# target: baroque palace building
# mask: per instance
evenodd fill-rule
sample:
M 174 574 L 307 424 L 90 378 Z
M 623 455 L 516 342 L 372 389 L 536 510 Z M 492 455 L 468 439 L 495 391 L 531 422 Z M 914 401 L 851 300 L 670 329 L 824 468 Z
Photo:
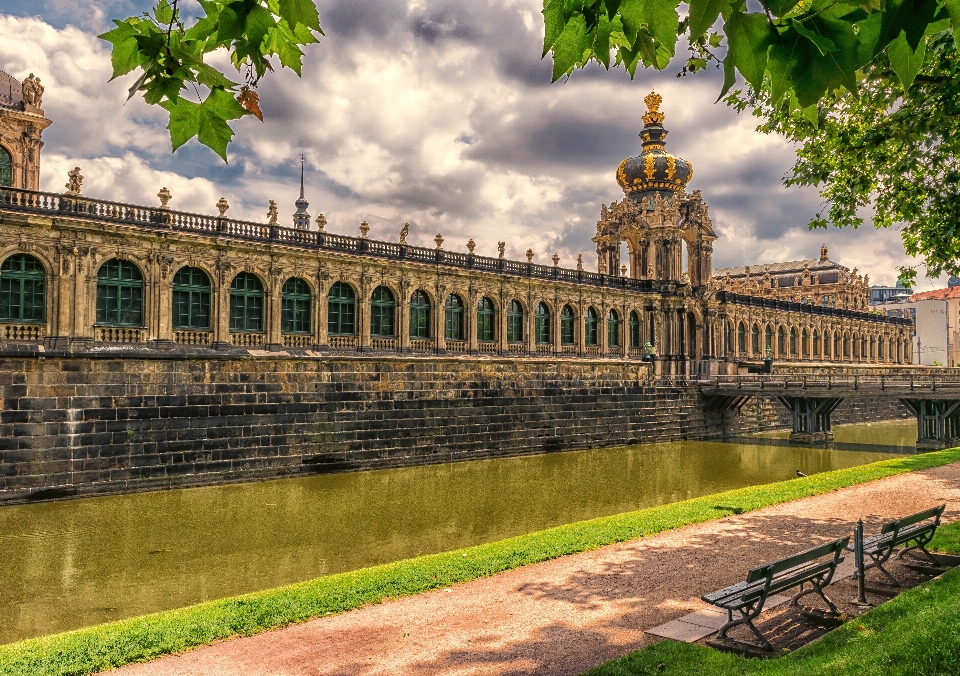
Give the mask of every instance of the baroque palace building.
M 292 228 L 278 225 L 276 204 L 271 203 L 266 224 L 229 219 L 226 199 L 216 205 L 219 215 L 198 215 L 170 209 L 171 193 L 164 187 L 158 194 L 160 206 L 135 206 L 84 197 L 79 167 L 71 172 L 63 193 L 39 192 L 40 134 L 49 123 L 41 108 L 43 88 L 33 76 L 22 83 L 0 73 L 0 345 L 8 349 L 220 352 L 268 350 L 297 355 L 352 352 L 431 354 L 496 354 L 518 357 L 652 359 L 657 373 L 732 372 L 763 359 L 885 364 L 910 362 L 910 320 L 860 312 L 866 281 L 822 260 L 742 270 L 713 271 L 711 256 L 716 235 L 699 189 L 686 194 L 693 165 L 666 152 L 660 95 L 648 95 L 640 154 L 622 162 L 615 175 L 626 197 L 602 208 L 596 236 L 598 271 L 547 265 L 505 259 L 501 242 L 499 259 L 475 255 L 473 239 L 462 253 L 448 250 L 438 233 L 435 249 L 407 245 L 407 225 L 396 243 L 371 240 L 364 222 L 357 238 L 326 232 L 323 215 L 312 228 L 302 190 Z M 630 260 L 619 260 L 625 242 Z

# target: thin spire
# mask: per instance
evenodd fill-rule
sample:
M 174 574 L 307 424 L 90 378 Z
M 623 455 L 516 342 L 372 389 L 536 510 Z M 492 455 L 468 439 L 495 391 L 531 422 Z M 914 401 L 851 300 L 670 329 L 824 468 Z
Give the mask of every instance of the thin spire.
M 301 151 L 301 175 L 300 196 L 300 200 L 304 199 L 304 155 Z
M 304 196 L 304 156 L 301 151 L 301 177 L 300 194 L 299 199 L 295 201 L 296 211 L 293 217 L 294 227 L 298 229 L 309 229 L 310 218 L 307 209 L 309 205 Z

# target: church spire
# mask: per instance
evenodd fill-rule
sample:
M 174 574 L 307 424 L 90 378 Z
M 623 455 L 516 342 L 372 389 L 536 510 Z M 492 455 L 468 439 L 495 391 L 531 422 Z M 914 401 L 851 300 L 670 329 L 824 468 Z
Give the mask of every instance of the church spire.
M 301 152 L 301 170 L 300 193 L 299 197 L 295 203 L 297 210 L 293 216 L 294 228 L 306 230 L 309 229 L 310 217 L 307 211 L 309 204 L 305 199 L 304 192 L 304 156 Z

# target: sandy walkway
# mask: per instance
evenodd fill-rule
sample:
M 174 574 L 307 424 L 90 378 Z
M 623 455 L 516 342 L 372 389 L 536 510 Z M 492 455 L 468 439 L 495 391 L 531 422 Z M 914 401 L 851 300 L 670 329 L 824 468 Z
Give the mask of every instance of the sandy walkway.
M 849 534 L 856 519 L 862 516 L 870 531 L 879 521 L 948 502 L 947 522 L 960 517 L 960 462 L 944 467 L 902 475 L 713 522 L 686 527 L 660 535 L 514 570 L 500 575 L 247 638 L 235 639 L 145 664 L 126 666 L 112 674 L 225 676 L 238 674 L 262 676 L 311 675 L 362 676 L 377 674 L 456 675 L 465 674 L 576 674 L 654 641 L 642 631 L 702 607 L 699 595 L 739 580 L 749 567 L 803 548 L 810 543 Z M 724 559 L 715 552 L 719 546 L 727 553 Z

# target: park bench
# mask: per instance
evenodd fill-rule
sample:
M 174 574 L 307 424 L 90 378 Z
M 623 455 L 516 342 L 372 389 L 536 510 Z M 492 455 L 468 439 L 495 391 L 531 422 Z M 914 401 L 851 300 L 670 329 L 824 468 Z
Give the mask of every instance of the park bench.
M 829 584 L 839 563 L 843 561 L 842 553 L 849 542 L 849 536 L 750 570 L 745 581 L 700 597 L 704 601 L 728 611 L 728 621 L 719 629 L 719 636 L 725 639 L 728 630 L 735 626 L 743 624 L 750 628 L 759 639 L 764 650 L 771 650 L 772 646 L 752 622 L 760 613 L 769 596 L 799 587 L 799 591 L 791 599 L 791 605 L 797 605 L 800 598 L 811 593 L 816 593 L 826 602 L 832 612 L 838 612 L 834 603 L 825 595 L 823 588 Z M 734 611 L 740 613 L 739 617 L 734 617 Z
M 868 564 L 862 564 L 862 570 L 858 571 L 860 578 L 869 568 L 877 568 L 889 579 L 894 586 L 900 586 L 899 582 L 883 567 L 897 547 L 908 545 L 898 553 L 897 558 L 901 558 L 909 551 L 918 549 L 924 552 L 929 560 L 936 563 L 934 557 L 924 548 L 932 540 L 946 505 L 942 505 L 900 519 L 889 521 L 882 526 L 880 533 L 863 539 L 863 553 L 873 561 Z M 854 545 L 850 545 L 847 549 L 854 550 Z

